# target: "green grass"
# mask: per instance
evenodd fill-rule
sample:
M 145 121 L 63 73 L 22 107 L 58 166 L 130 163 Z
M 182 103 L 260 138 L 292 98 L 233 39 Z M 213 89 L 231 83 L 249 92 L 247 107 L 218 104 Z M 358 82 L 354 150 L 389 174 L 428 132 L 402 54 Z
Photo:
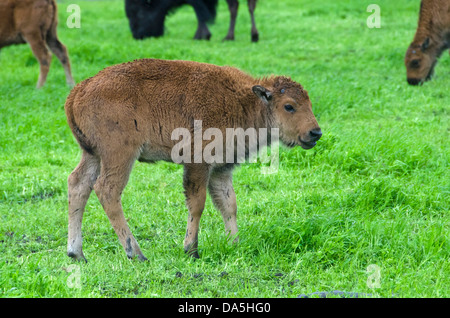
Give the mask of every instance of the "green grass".
M 182 187 L 182 166 L 166 163 L 151 165 L 137 163 L 123 195 L 123 206 L 131 228 L 149 262 L 128 260 L 95 195 L 89 200 L 83 222 L 84 250 L 88 264 L 75 263 L 66 256 L 67 220 L 67 177 L 79 161 L 80 151 L 66 123 L 63 106 L 70 89 L 65 86 L 63 69 L 54 57 L 46 86 L 40 90 L 35 90 L 39 67 L 27 45 L 3 48 L 0 54 L 0 297 L 293 297 L 318 291 L 338 290 L 371 294 L 377 297 L 450 297 L 449 208 L 450 204 L 449 143 L 449 56 L 445 52 L 437 66 L 435 78 L 421 87 L 407 86 L 403 56 L 415 32 L 419 1 L 404 0 L 394 1 L 380 0 L 382 28 L 370 30 L 366 25 L 368 1 L 260 1 L 255 14 L 261 40 L 258 44 L 250 43 L 249 16 L 244 2 L 239 13 L 236 41 L 221 43 L 228 27 L 228 11 L 221 1 L 211 42 L 192 41 L 197 23 L 192 8 L 184 7 L 168 18 L 164 38 L 135 41 L 131 37 L 121 1 L 78 1 L 82 11 L 81 29 L 68 29 L 65 25 L 68 1 L 59 1 L 59 37 L 69 50 L 74 76 L 77 82 L 94 75 L 105 67 L 139 58 L 185 59 L 237 67 L 253 75 L 285 74 L 303 84 L 309 93 L 324 136 L 313 150 L 306 151 L 301 149 L 281 150 L 279 172 L 271 175 L 263 175 L 259 164 L 246 164 L 235 171 L 234 182 L 238 203 L 239 245 L 228 245 L 221 218 L 208 197 L 199 232 L 200 260 L 192 260 L 185 255 L 182 248 L 187 216 Z M 368 288 L 372 275 L 366 268 L 372 264 L 379 266 L 379 288 Z M 68 270 L 76 264 L 82 288 L 71 288 L 70 283 L 77 274 Z

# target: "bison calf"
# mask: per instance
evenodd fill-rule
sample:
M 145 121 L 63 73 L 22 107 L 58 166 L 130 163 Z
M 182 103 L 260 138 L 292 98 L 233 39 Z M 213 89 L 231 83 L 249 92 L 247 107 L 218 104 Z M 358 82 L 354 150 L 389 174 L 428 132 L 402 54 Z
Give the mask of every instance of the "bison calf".
M 37 88 L 42 87 L 46 80 L 50 65 L 51 59 L 51 55 L 48 48 L 54 53 L 61 62 L 65 72 L 67 84 L 73 87 L 74 83 L 71 73 L 70 64 L 66 48 L 58 39 L 57 34 L 57 8 L 55 0 L 2 0 L 0 3 L 0 48 L 10 45 L 28 43 L 40 65 L 40 72 L 37 84 Z
M 83 259 L 81 228 L 83 212 L 90 193 L 94 189 L 129 259 L 136 256 L 142 260 L 146 260 L 126 222 L 121 205 L 121 194 L 127 183 L 134 161 L 153 162 L 161 160 L 173 162 L 173 149 L 178 142 L 173 138 L 175 130 L 186 129 L 193 135 L 197 134 L 195 122 L 202 121 L 202 132 L 212 129 L 224 135 L 227 129 L 276 129 L 282 143 L 290 147 L 299 145 L 305 149 L 313 148 L 322 133 L 313 114 L 309 97 L 301 85 L 284 76 L 255 79 L 235 68 L 185 61 L 171 61 L 152 59 L 143 59 L 106 68 L 95 76 L 80 83 L 70 93 L 65 104 L 65 110 L 69 126 L 82 149 L 82 159 L 68 179 L 69 218 L 68 233 L 68 255 L 76 259 Z M 184 249 L 189 254 L 197 258 L 198 232 L 200 219 L 208 191 L 215 206 L 221 212 L 226 230 L 232 238 L 237 234 L 236 213 L 236 198 L 232 183 L 232 171 L 239 158 L 234 158 L 232 162 L 225 160 L 225 153 L 214 162 L 200 158 L 195 158 L 196 151 L 191 151 L 191 160 L 183 161 L 184 171 L 183 184 L 188 212 L 186 235 L 184 241 Z M 269 132 L 268 136 L 258 135 L 257 144 L 270 144 L 274 139 Z M 227 152 L 237 147 L 236 140 L 224 141 L 223 145 Z M 250 146 L 245 138 L 245 157 L 251 156 L 257 149 Z M 214 141 L 201 140 L 200 146 L 203 150 Z M 199 147 L 194 141 L 193 147 Z
M 450 0 L 422 0 L 420 7 L 418 26 L 413 41 L 407 50 L 405 58 L 405 64 L 407 71 L 407 82 L 411 85 L 418 85 L 431 79 L 438 59 L 445 50 L 450 48 Z

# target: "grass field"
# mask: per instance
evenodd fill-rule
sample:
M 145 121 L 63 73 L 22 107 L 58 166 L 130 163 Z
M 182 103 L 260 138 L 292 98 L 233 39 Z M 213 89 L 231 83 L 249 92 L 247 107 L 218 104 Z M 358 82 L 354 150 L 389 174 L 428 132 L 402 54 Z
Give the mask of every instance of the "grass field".
M 211 26 L 212 38 L 209 42 L 192 41 L 197 21 L 191 7 L 184 7 L 168 18 L 165 37 L 140 41 L 132 40 L 122 0 L 105 1 L 75 1 L 81 7 L 81 29 L 66 27 L 68 1 L 59 1 L 59 38 L 68 47 L 75 81 L 79 82 L 108 66 L 140 58 L 184 59 L 237 67 L 255 76 L 274 74 L 289 75 L 307 89 L 324 135 L 313 150 L 281 149 L 279 172 L 273 175 L 261 174 L 261 164 L 245 164 L 235 171 L 234 183 L 238 204 L 239 245 L 228 244 L 220 214 L 214 208 L 209 198 L 200 224 L 199 243 L 201 259 L 195 261 L 184 254 L 183 245 L 187 216 L 182 187 L 182 166 L 166 163 L 151 165 L 137 163 L 122 197 L 126 218 L 149 262 L 141 262 L 127 258 L 95 195 L 90 197 L 83 220 L 84 253 L 89 263 L 75 263 L 66 255 L 67 225 L 67 177 L 79 161 L 80 151 L 67 125 L 63 106 L 70 89 L 65 84 L 63 69 L 54 56 L 47 83 L 42 90 L 35 90 L 39 66 L 27 45 L 2 48 L 0 59 L 0 297 L 291 297 L 321 291 L 337 290 L 370 294 L 375 297 L 450 297 L 450 237 L 449 111 L 450 57 L 446 51 L 437 66 L 434 79 L 420 87 L 407 86 L 403 57 L 417 26 L 419 0 L 376 0 L 381 9 L 381 28 L 368 28 L 366 7 L 374 1 L 349 1 L 261 0 L 256 10 L 256 19 L 260 34 L 260 43 L 250 43 L 250 24 L 246 4 L 242 2 L 234 42 L 221 42 L 227 31 L 229 15 L 224 1 L 220 1 L 216 23 Z

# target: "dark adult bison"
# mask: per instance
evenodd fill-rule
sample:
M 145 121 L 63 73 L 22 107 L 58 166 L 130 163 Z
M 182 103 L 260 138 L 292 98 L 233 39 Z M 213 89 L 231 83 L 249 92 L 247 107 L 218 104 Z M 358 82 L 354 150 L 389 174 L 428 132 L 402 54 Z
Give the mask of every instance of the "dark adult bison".
M 405 58 L 405 64 L 407 71 L 407 82 L 411 85 L 418 85 L 431 79 L 438 59 L 444 51 L 450 48 L 450 0 L 421 0 L 418 25 L 413 41 L 407 50 Z
M 62 64 L 65 71 L 67 84 L 73 86 L 74 82 L 71 73 L 70 64 L 66 48 L 59 40 L 57 36 L 57 8 L 55 0 L 0 0 L 0 48 L 14 44 L 19 44 L 28 43 L 40 65 L 40 72 L 38 81 L 36 87 L 39 88 L 43 86 L 46 80 L 49 71 L 51 59 L 51 54 L 48 48 L 55 54 Z
M 94 189 L 128 257 L 146 259 L 128 226 L 122 210 L 121 195 L 127 183 L 134 161 L 153 162 L 161 160 L 181 163 L 184 167 L 183 185 L 188 209 L 187 227 L 184 245 L 185 252 L 197 258 L 199 221 L 205 204 L 207 192 L 222 215 L 226 231 L 235 239 L 237 231 L 236 216 L 236 198 L 232 183 L 232 172 L 238 161 L 239 149 L 243 149 L 247 158 L 258 151 L 261 144 L 269 145 L 275 139 L 272 130 L 276 131 L 281 142 L 290 147 L 299 145 L 306 150 L 314 147 L 322 134 L 311 108 L 311 103 L 307 93 L 301 85 L 284 76 L 274 76 L 256 79 L 235 68 L 187 61 L 171 61 L 151 59 L 143 59 L 106 68 L 95 76 L 80 83 L 71 92 L 66 101 L 65 109 L 69 126 L 82 149 L 82 159 L 68 179 L 69 218 L 68 235 L 68 256 L 83 261 L 81 226 L 84 209 L 91 192 Z M 257 148 L 250 145 L 250 137 L 242 139 L 241 145 L 233 135 L 228 139 L 230 129 L 234 131 L 264 131 L 268 134 L 255 134 Z M 176 131 L 188 132 L 182 150 L 190 152 L 184 162 L 178 162 L 177 137 Z M 196 134 L 206 136 L 208 131 L 215 131 L 214 138 L 202 138 L 196 143 Z M 218 157 L 213 161 L 207 160 L 208 150 Z M 215 142 L 214 152 L 209 146 Z M 203 122 L 200 127 L 195 124 L 199 121 Z M 228 138 L 220 139 L 221 135 Z
M 164 35 L 164 25 L 166 16 L 181 6 L 187 4 L 192 6 L 195 12 L 198 22 L 197 30 L 193 39 L 204 39 L 209 40 L 211 36 L 207 23 L 212 23 L 215 19 L 218 0 L 125 0 L 125 7 L 126 14 L 129 20 L 130 27 L 133 37 L 137 39 L 142 39 L 148 37 L 158 37 Z M 224 40 L 234 40 L 234 33 L 238 8 L 238 0 L 227 0 L 228 5 L 230 12 L 230 24 L 228 32 Z M 251 38 L 253 42 L 257 42 L 259 38 L 258 30 L 257 30 L 254 17 L 254 12 L 256 5 L 256 0 L 248 0 L 248 6 L 252 21 Z

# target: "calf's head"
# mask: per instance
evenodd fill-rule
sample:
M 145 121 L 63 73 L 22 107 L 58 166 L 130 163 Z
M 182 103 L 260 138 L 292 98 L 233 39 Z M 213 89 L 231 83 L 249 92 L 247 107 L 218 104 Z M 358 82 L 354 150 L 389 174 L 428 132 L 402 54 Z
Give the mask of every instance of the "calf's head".
M 407 82 L 411 85 L 416 85 L 423 84 L 424 81 L 430 80 L 433 74 L 435 65 L 437 60 L 436 54 L 431 54 L 431 47 L 430 38 L 426 38 L 423 42 L 419 43 L 412 42 L 406 53 L 405 60 L 405 64 L 407 71 Z
M 311 102 L 307 93 L 301 85 L 285 77 L 275 77 L 273 86 L 269 87 L 265 87 L 260 85 L 253 86 L 253 91 L 263 102 L 268 109 L 270 116 L 273 121 L 272 127 L 279 128 L 280 141 L 288 147 L 292 147 L 299 145 L 305 149 L 312 149 L 323 134 L 312 111 Z

